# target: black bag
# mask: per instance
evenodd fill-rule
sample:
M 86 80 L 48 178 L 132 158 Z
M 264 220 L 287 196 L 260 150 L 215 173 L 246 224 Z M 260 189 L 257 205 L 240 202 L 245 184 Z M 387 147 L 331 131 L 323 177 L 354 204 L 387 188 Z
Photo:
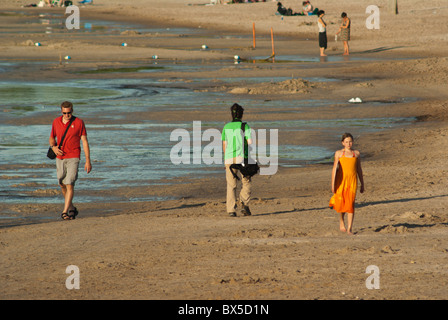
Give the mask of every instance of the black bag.
M 52 147 L 49 147 L 49 149 L 47 153 L 47 157 L 51 159 L 55 159 L 56 157 L 56 155 L 52 149 Z
M 249 159 L 245 157 L 243 163 L 239 164 L 233 164 L 229 167 L 231 168 L 239 170 L 244 177 L 249 178 L 250 178 L 255 175 L 259 172 L 260 168 L 257 162 L 253 163 L 249 163 Z M 245 127 L 246 123 L 242 123 L 242 127 L 241 127 L 243 134 L 244 146 L 244 150 L 248 150 L 248 146 L 247 141 L 245 137 Z M 231 170 L 232 173 L 237 180 L 239 180 L 238 176 L 237 176 L 233 170 Z
M 230 169 L 236 169 L 240 171 L 242 175 L 246 178 L 250 178 L 255 175 L 259 172 L 260 168 L 257 162 L 253 164 L 244 163 L 238 164 L 234 164 L 230 165 Z M 234 176 L 237 180 L 241 180 L 239 178 L 233 170 L 231 170 L 231 171 Z
M 240 164 L 240 169 L 239 169 L 241 173 L 244 177 L 251 177 L 255 175 L 259 172 L 260 169 L 258 163 L 256 162 L 253 164 L 244 163 Z
M 72 116 L 72 117 L 69 124 L 68 125 L 66 130 L 58 146 L 58 147 L 62 146 L 62 143 L 66 135 L 68 130 L 70 127 L 72 123 L 75 119 L 77 117 Z M 52 151 L 52 147 L 49 147 L 49 150 L 47 152 L 47 157 L 53 160 L 54 159 L 57 157 L 53 150 Z

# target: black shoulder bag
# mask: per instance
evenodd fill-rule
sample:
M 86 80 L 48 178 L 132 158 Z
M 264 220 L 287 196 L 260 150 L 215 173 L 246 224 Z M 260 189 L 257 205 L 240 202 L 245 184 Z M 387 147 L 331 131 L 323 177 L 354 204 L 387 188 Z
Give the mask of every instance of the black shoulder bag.
M 249 178 L 250 178 L 255 175 L 259 172 L 260 168 L 257 162 L 253 163 L 249 163 L 248 158 L 249 157 L 244 157 L 244 162 L 240 164 L 233 164 L 229 167 L 232 169 L 238 169 L 244 177 Z M 246 123 L 242 123 L 241 129 L 243 133 L 244 149 L 244 150 L 248 150 L 248 146 L 247 141 L 245 134 L 245 129 Z M 233 170 L 231 170 L 231 171 L 235 178 L 239 180 L 238 176 L 237 176 Z
M 58 145 L 58 149 L 61 145 L 62 147 L 62 143 L 66 135 L 68 130 L 70 127 L 72 123 L 75 119 L 77 117 L 72 116 L 72 117 L 63 136 L 62 136 L 61 140 Z M 56 157 L 56 155 L 52 149 L 51 145 L 47 153 L 47 157 L 51 159 L 55 159 Z

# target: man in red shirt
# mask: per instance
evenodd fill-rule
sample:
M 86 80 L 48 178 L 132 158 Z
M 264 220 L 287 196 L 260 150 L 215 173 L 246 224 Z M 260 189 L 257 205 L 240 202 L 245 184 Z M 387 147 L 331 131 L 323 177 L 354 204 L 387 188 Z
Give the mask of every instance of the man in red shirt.
M 49 140 L 50 145 L 53 151 L 57 156 L 56 160 L 57 176 L 65 201 L 64 209 L 61 216 L 65 220 L 70 220 L 75 218 L 78 212 L 73 203 L 75 181 L 77 180 L 81 152 L 80 141 L 82 141 L 86 161 L 85 166 L 85 170 L 88 174 L 92 168 L 90 158 L 90 151 L 88 142 L 86 129 L 83 120 L 73 116 L 73 103 L 66 101 L 61 104 L 62 116 L 55 119 L 52 124 L 52 128 Z M 62 145 L 58 145 L 68 126 L 71 125 L 68 129 Z

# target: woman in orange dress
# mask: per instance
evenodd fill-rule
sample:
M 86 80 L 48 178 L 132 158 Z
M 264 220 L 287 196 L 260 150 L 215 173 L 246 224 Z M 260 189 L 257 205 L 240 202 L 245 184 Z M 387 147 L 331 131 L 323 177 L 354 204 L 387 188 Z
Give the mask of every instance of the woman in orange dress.
M 329 205 L 340 214 L 340 230 L 349 234 L 352 234 L 352 228 L 354 217 L 354 206 L 358 183 L 358 176 L 361 183 L 360 193 L 364 193 L 364 186 L 363 175 L 361 165 L 360 152 L 352 149 L 353 143 L 353 136 L 349 133 L 345 133 L 342 137 L 342 144 L 344 148 L 335 152 L 335 157 L 332 175 L 332 189 L 333 195 L 330 201 Z M 348 222 L 347 229 L 345 226 L 345 213 L 348 217 Z

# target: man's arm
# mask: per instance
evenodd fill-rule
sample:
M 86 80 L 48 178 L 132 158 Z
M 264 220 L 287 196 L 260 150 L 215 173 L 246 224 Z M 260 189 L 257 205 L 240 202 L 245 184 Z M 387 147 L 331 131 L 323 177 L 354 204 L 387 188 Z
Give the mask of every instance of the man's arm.
M 56 139 L 55 138 L 50 136 L 49 141 L 50 146 L 56 146 Z
M 88 140 L 86 135 L 82 135 L 81 138 L 85 155 L 86 160 L 85 167 L 85 171 L 89 174 L 92 168 L 90 157 L 90 150 Z

